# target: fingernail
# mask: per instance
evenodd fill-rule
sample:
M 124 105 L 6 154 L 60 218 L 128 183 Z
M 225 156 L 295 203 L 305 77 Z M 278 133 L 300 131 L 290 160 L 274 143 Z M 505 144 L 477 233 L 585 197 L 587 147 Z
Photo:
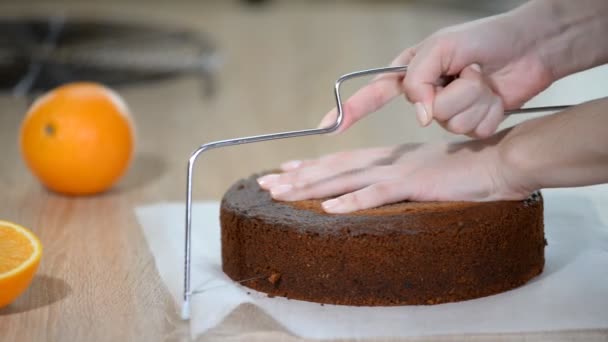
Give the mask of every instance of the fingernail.
M 282 170 L 287 171 L 293 170 L 301 166 L 302 165 L 302 161 L 300 160 L 291 160 L 293 161 L 288 161 L 284 163 L 281 164 L 280 167 Z
M 266 189 L 267 189 L 277 182 L 280 176 L 279 174 L 268 174 L 257 179 L 258 184 L 262 187 Z
M 328 113 L 322 120 L 320 124 L 319 124 L 317 128 L 319 129 L 323 128 L 327 128 L 331 126 L 335 121 L 335 111 L 331 111 L 333 112 Z
M 288 184 L 283 184 L 271 188 L 270 192 L 273 198 L 284 194 L 290 191 L 293 187 L 292 185 Z
M 426 126 L 427 126 L 432 122 L 433 116 L 432 105 L 425 104 L 424 106 L 426 114 L 427 114 L 427 121 L 425 125 Z
M 422 103 L 418 102 L 415 103 L 415 104 L 417 120 L 419 121 L 420 125 L 424 127 L 425 126 L 429 124 L 430 118 L 427 111 Z
M 336 212 L 335 210 L 339 209 L 340 205 L 340 202 L 336 199 L 332 199 L 326 201 L 321 204 L 324 211 L 331 213 Z
M 470 67 L 474 70 L 478 72 L 481 72 L 481 68 L 479 64 L 475 63 L 473 64 L 471 64 Z

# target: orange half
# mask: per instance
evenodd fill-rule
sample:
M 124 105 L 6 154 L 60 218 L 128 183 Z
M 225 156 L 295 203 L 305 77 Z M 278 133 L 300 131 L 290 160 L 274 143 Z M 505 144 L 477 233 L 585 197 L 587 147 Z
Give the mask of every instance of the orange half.
M 42 253 L 42 246 L 39 240 L 32 232 L 25 228 L 16 224 L 9 222 L 0 220 L 0 307 L 4 307 L 12 302 L 26 290 L 30 284 L 38 267 Z

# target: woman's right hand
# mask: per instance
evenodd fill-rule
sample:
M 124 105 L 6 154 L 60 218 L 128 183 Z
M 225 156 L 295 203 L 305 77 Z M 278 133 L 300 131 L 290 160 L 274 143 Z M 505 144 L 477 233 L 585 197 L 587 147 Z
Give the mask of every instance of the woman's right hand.
M 415 46 L 405 49 L 390 65 L 408 65 L 407 75 L 387 74 L 381 75 L 360 90 L 344 103 L 345 119 L 339 131 L 345 130 L 364 116 L 377 110 L 401 93 L 416 106 L 417 118 L 421 125 L 426 126 L 434 119 L 450 132 L 477 137 L 488 137 L 494 133 L 504 118 L 504 110 L 518 108 L 547 87 L 555 80 L 551 67 L 547 65 L 538 49 L 535 32 L 531 32 L 530 11 L 522 13 L 513 12 L 442 29 Z M 335 108 L 326 115 L 320 126 L 327 127 L 335 121 L 336 113 Z M 437 83 L 443 75 L 458 77 L 444 88 Z

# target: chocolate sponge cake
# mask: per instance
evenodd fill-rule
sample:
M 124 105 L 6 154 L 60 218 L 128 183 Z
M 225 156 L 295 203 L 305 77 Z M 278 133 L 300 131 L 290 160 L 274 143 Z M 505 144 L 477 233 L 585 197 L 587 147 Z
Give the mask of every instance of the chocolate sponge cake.
M 342 215 L 331 215 L 323 212 L 319 200 L 292 202 L 276 202 L 256 184 L 256 176 L 240 180 L 227 191 L 221 203 L 221 234 L 223 270 L 233 280 L 255 279 L 243 282 L 244 285 L 271 295 L 322 303 L 369 306 L 420 304 L 433 304 L 471 299 L 505 291 L 521 285 L 542 272 L 544 264 L 543 202 L 539 193 L 524 201 L 508 201 L 477 203 L 467 202 L 404 202 Z

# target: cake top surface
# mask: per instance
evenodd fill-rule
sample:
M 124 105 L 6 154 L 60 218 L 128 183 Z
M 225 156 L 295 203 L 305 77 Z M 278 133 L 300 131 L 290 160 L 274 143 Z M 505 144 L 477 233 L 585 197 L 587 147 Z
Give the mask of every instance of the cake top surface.
M 317 232 L 340 231 L 335 227 L 348 227 L 348 232 L 359 233 L 378 233 L 390 230 L 397 224 L 401 226 L 410 226 L 406 233 L 414 233 L 423 230 L 425 226 L 438 227 L 437 223 L 444 222 L 445 226 L 454 225 L 460 225 L 467 220 L 478 220 L 489 214 L 494 214 L 498 211 L 503 212 L 507 211 L 522 210 L 540 205 L 542 196 L 536 194 L 524 201 L 470 202 L 411 202 L 407 201 L 359 211 L 347 214 L 329 214 L 324 212 L 321 206 L 322 200 L 318 199 L 289 202 L 283 202 L 274 200 L 267 191 L 260 188 L 256 180 L 259 175 L 254 175 L 246 179 L 242 179 L 235 183 L 226 193 L 222 201 L 222 207 L 236 211 L 241 215 L 253 218 L 261 218 L 268 223 L 289 226 L 297 225 L 301 230 Z M 435 224 L 425 225 L 429 221 Z

